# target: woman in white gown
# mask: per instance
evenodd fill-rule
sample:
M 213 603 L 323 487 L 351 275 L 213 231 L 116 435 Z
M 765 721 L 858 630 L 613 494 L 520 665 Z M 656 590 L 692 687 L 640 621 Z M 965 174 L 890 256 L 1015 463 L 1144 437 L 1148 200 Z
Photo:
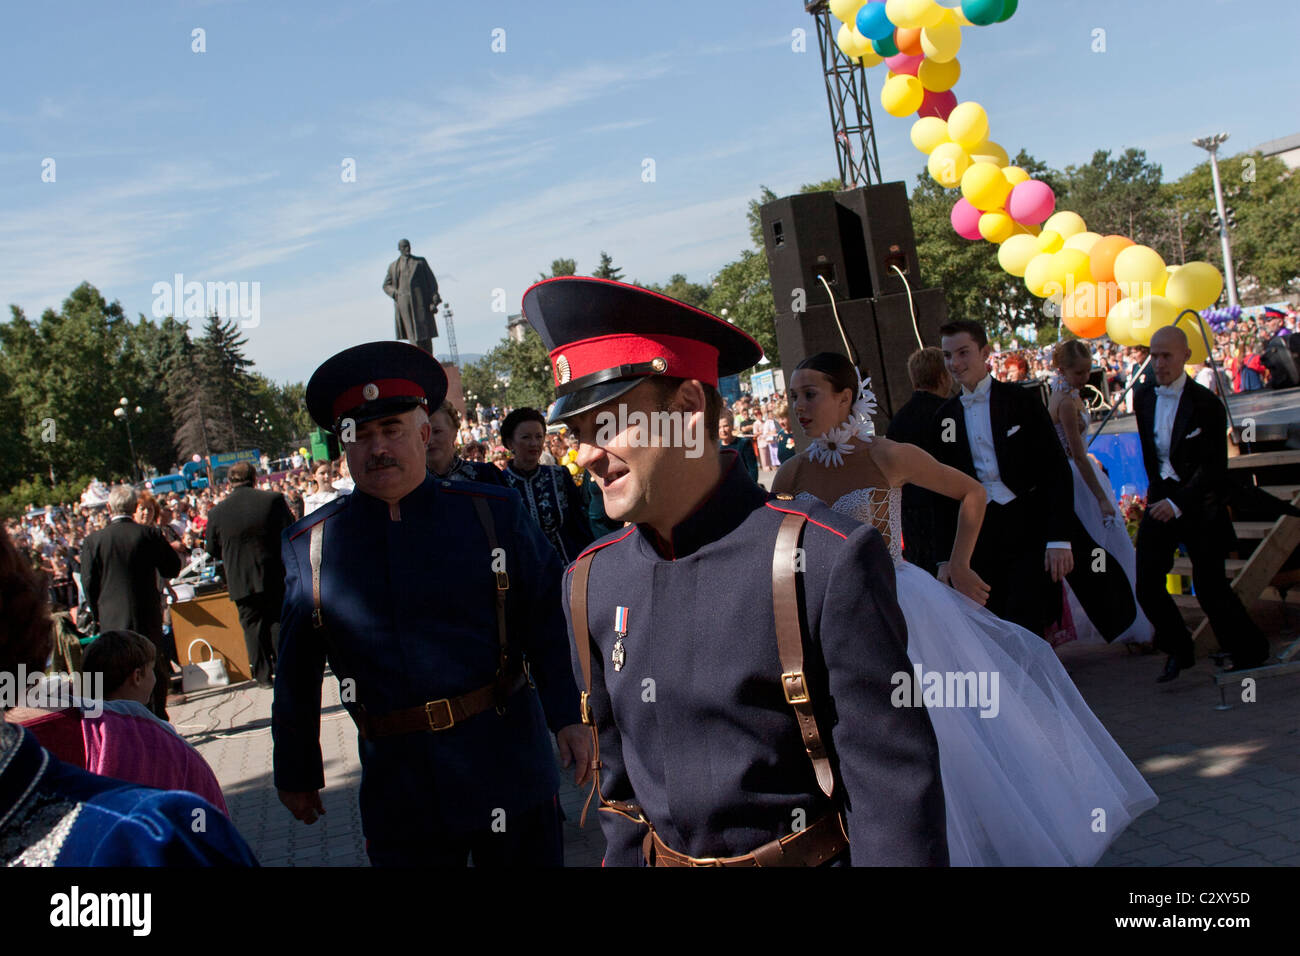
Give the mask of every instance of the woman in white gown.
M 1049 404 L 1049 414 L 1070 464 L 1073 480 L 1075 512 L 1090 536 L 1121 564 L 1132 591 L 1136 580 L 1136 558 L 1135 549 L 1124 522 L 1117 514 L 1115 493 L 1106 475 L 1087 454 L 1084 439 L 1088 419 L 1079 391 L 1088 381 L 1093 363 L 1091 352 L 1081 340 L 1070 340 L 1057 346 L 1053 353 L 1053 364 L 1056 369 Z M 1087 617 L 1086 612 L 1066 581 L 1065 587 L 1075 637 L 1084 642 L 1103 643 L 1104 639 Z M 1153 627 L 1143 613 L 1134 590 L 1137 615 L 1131 626 L 1116 638 L 1117 642 L 1145 644 L 1153 640 Z
M 1158 803 L 1154 793 L 1085 703 L 1046 641 L 984 609 L 989 588 L 968 566 L 984 511 L 985 491 L 973 478 L 940 464 L 920 448 L 872 436 L 869 416 L 875 404 L 848 358 L 824 352 L 802 362 L 791 379 L 791 404 L 804 431 L 818 437 L 809 449 L 782 465 L 772 490 L 808 494 L 861 521 L 873 523 L 885 537 L 895 562 L 898 601 L 907 623 L 909 655 L 938 739 L 946 805 L 950 862 L 957 866 L 1093 865 L 1132 820 Z M 945 576 L 951 587 L 901 559 L 901 486 L 909 481 L 961 501 L 959 528 Z M 964 702 L 944 693 L 932 698 L 935 675 L 952 691 L 969 674 L 993 692 L 982 700 Z M 894 699 L 905 704 L 907 687 L 898 685 Z

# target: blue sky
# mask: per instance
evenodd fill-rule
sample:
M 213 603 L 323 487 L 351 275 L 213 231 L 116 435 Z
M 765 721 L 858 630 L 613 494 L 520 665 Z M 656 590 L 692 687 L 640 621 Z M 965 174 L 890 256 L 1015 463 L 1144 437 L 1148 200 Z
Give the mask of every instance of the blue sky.
M 800 0 L 522 3 L 372 2 L 194 2 L 8 6 L 0 23 L 0 305 L 19 304 L 33 319 L 86 279 L 133 316 L 152 313 L 153 285 L 181 273 L 187 280 L 260 282 L 261 323 L 245 332 L 256 367 L 276 380 L 300 380 L 336 349 L 393 335 L 392 307 L 380 284 L 402 236 L 428 258 L 454 311 L 460 351 L 485 352 L 504 334 L 505 313 L 492 311 L 497 288 L 514 313 L 526 286 L 558 256 L 574 257 L 585 273 L 607 249 L 629 277 L 652 283 L 680 271 L 701 282 L 749 244 L 744 207 L 764 183 L 780 194 L 836 173 L 829 121 L 812 23 Z M 1229 130 L 1229 152 L 1300 131 L 1300 74 L 1292 59 L 1300 12 L 1289 0 L 1022 0 L 1008 23 L 965 30 L 959 97 L 986 105 L 995 138 L 1013 153 L 1022 146 L 1054 166 L 1087 162 L 1095 148 L 1142 147 L 1173 179 L 1203 158 L 1192 137 Z M 876 105 L 884 68 L 868 72 L 884 178 L 913 181 L 925 159 L 908 142 L 909 121 L 891 118 Z M 808 29 L 807 53 L 792 50 L 791 30 Z M 41 182 L 42 160 L 55 159 L 56 182 Z M 341 163 L 356 160 L 357 182 L 342 182 Z M 191 52 L 194 28 L 205 30 L 206 53 Z M 1096 29 L 1105 30 L 1106 52 L 1092 52 Z M 496 28 L 505 30 L 505 52 L 491 49 Z M 646 158 L 655 162 L 655 182 L 641 181 Z

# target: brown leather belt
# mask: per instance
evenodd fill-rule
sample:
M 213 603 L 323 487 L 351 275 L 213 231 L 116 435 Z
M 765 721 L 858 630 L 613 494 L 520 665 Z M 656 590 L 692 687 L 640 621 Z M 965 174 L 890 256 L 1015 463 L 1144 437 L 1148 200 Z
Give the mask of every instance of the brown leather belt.
M 502 704 L 529 683 L 527 675 L 522 672 L 503 685 L 495 682 L 460 696 L 430 701 L 422 705 L 377 716 L 371 716 L 360 710 L 353 716 L 363 739 L 419 732 L 439 732 L 447 730 L 471 717 Z
M 643 842 L 643 852 L 649 865 L 657 867 L 813 867 L 822 865 L 849 848 L 849 841 L 844 831 L 840 814 L 831 811 L 809 827 L 768 843 L 745 855 L 726 858 L 694 858 L 670 849 L 651 827 Z

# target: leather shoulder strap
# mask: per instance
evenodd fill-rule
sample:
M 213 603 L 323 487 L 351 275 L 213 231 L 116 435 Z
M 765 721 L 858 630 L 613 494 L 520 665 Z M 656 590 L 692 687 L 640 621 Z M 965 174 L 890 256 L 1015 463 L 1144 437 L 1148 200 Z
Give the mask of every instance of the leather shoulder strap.
M 576 650 L 583 681 L 583 689 L 581 697 L 582 714 L 584 723 L 591 723 L 589 709 L 589 692 L 591 685 L 591 644 L 587 611 L 588 581 L 594 552 L 590 552 L 579 558 L 575 564 L 571 582 L 570 601 L 570 609 Z
M 799 547 L 807 516 L 802 514 L 787 513 L 780 526 L 773 555 L 772 582 L 777 644 L 783 672 L 781 676 L 783 693 L 793 708 L 808 755 L 812 762 L 819 786 L 827 797 L 832 796 L 834 781 L 831 766 L 813 710 L 810 693 L 803 669 L 803 625 L 798 603 L 797 574 L 802 572 Z

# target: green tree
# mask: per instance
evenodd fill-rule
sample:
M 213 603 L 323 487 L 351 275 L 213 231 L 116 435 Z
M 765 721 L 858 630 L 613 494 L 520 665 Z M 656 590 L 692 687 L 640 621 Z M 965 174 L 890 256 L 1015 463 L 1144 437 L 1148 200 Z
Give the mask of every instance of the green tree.
M 1119 234 L 1156 249 L 1170 262 L 1174 251 L 1170 230 L 1172 223 L 1162 199 L 1162 166 L 1148 161 L 1145 151 L 1129 147 L 1117 158 L 1108 150 L 1097 150 L 1088 164 L 1081 166 L 1067 166 L 1064 175 L 1064 192 L 1058 191 L 1057 209 L 1068 209 L 1081 215 L 1091 231 L 1102 235 Z
M 1296 257 L 1300 246 L 1300 178 L 1276 157 L 1264 157 L 1259 154 L 1241 154 L 1219 161 L 1225 205 L 1233 210 L 1234 224 L 1229 231 L 1239 291 L 1245 302 L 1263 302 L 1300 292 L 1300 263 Z M 1163 189 L 1164 208 L 1176 210 L 1183 227 L 1179 255 L 1170 262 L 1207 261 L 1223 269 L 1220 237 L 1210 214 L 1217 211 L 1208 159 Z
M 593 271 L 592 276 L 598 278 L 616 281 L 623 281 L 623 269 L 614 266 L 612 258 L 609 254 L 602 250 L 600 253 L 600 261 L 598 267 Z
M 766 358 L 779 366 L 780 360 L 775 327 L 775 311 L 767 262 L 764 253 L 747 250 L 742 251 L 740 258 L 724 266 L 716 276 L 709 296 L 703 306 L 706 310 L 731 322 L 757 340 L 762 347 Z
M 539 279 L 543 280 L 549 278 L 569 276 L 574 276 L 577 272 L 576 260 L 569 258 L 560 258 L 552 261 L 550 274 L 544 272 L 539 274 Z
M 663 294 L 697 308 L 703 308 L 709 297 L 710 290 L 707 286 L 690 282 L 684 274 L 673 274 L 667 284 L 661 285 L 653 283 L 643 286 L 653 291 Z

